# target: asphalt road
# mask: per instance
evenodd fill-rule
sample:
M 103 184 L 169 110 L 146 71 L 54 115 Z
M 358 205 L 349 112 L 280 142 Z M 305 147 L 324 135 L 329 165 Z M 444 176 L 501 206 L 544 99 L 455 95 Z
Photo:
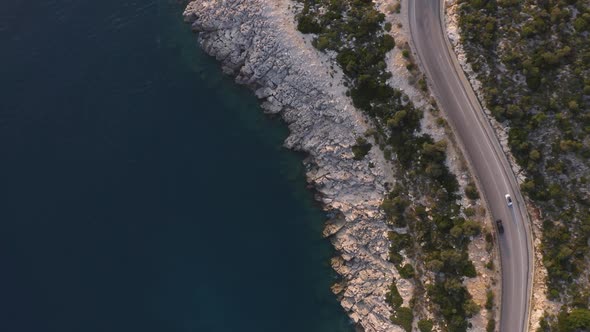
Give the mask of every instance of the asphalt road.
M 425 72 L 431 88 L 457 137 L 494 219 L 502 219 L 505 231 L 497 236 L 500 248 L 502 275 L 501 316 L 499 327 L 501 332 L 516 332 L 528 330 L 528 318 L 533 266 L 529 221 L 522 196 L 514 174 L 486 117 L 471 87 L 457 63 L 456 56 L 451 48 L 441 23 L 441 0 L 408 0 L 408 12 L 413 45 L 421 68 Z M 512 207 L 507 206 L 505 194 L 510 194 L 514 202 Z

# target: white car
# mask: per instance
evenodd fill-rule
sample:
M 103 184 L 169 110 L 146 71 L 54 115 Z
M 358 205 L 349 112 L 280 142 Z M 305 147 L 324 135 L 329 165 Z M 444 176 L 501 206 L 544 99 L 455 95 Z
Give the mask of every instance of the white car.
M 506 194 L 505 197 L 506 201 L 508 206 L 511 207 L 513 204 L 513 202 L 510 195 L 508 194 Z

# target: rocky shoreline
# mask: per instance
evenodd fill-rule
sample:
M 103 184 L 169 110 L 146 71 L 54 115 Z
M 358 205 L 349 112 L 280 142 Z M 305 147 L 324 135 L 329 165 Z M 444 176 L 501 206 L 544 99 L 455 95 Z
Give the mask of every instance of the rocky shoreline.
M 339 255 L 332 259 L 332 265 L 343 281 L 332 288 L 338 295 L 343 307 L 354 322 L 365 331 L 404 331 L 390 321 L 391 309 L 384 297 L 395 276 L 404 299 L 410 298 L 411 287 L 406 280 L 400 278 L 393 264 L 388 261 L 388 228 L 379 207 L 389 184 L 394 182 L 392 168 L 377 147 L 373 147 L 363 160 L 354 160 L 352 149 L 356 139 L 372 128 L 369 119 L 353 107 L 350 99 L 345 96 L 338 69 L 330 69 L 330 65 L 297 31 L 289 7 L 292 3 L 287 0 L 212 0 L 204 1 L 200 0 L 189 3 L 183 17 L 199 35 L 199 42 L 203 49 L 221 62 L 224 72 L 235 77 L 237 83 L 252 87 L 266 112 L 279 114 L 289 126 L 290 134 L 284 143 L 287 148 L 307 153 L 305 161 L 308 182 L 317 190 L 317 197 L 326 211 L 330 211 L 339 216 L 327 224 L 324 235 L 329 236 Z

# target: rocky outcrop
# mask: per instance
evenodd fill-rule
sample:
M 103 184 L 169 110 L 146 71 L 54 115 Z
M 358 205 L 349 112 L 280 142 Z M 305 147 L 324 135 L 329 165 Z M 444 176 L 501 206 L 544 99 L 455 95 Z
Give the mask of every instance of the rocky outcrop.
M 351 148 L 357 138 L 371 128 L 369 120 L 353 107 L 350 100 L 343 94 L 343 89 L 327 70 L 330 65 L 324 62 L 321 55 L 308 44 L 296 30 L 287 0 L 198 0 L 188 4 L 184 14 L 185 19 L 199 35 L 199 42 L 206 52 L 216 57 L 221 62 L 225 72 L 236 77 L 236 82 L 252 87 L 266 111 L 280 114 L 289 126 L 290 134 L 285 143 L 286 147 L 306 153 L 307 178 L 318 192 L 318 198 L 327 210 L 335 212 L 340 218 L 326 227 L 326 236 L 330 236 L 339 256 L 332 260 L 334 269 L 342 276 L 343 282 L 333 289 L 340 294 L 342 305 L 352 319 L 366 331 L 403 331 L 390 322 L 391 309 L 385 300 L 385 295 L 397 271 L 387 259 L 389 243 L 387 237 L 388 228 L 379 207 L 386 190 L 387 182 L 393 183 L 391 167 L 384 159 L 382 154 L 375 146 L 363 160 L 354 160 Z M 408 297 L 404 292 L 405 287 L 400 287 L 400 292 Z

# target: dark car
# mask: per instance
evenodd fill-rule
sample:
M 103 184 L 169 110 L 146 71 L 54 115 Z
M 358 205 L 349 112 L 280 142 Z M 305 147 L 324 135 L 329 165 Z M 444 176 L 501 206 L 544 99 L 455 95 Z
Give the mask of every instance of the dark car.
M 496 223 L 499 233 L 504 233 L 504 228 L 502 224 L 502 220 L 501 219 L 497 219 L 499 220 L 496 220 Z

